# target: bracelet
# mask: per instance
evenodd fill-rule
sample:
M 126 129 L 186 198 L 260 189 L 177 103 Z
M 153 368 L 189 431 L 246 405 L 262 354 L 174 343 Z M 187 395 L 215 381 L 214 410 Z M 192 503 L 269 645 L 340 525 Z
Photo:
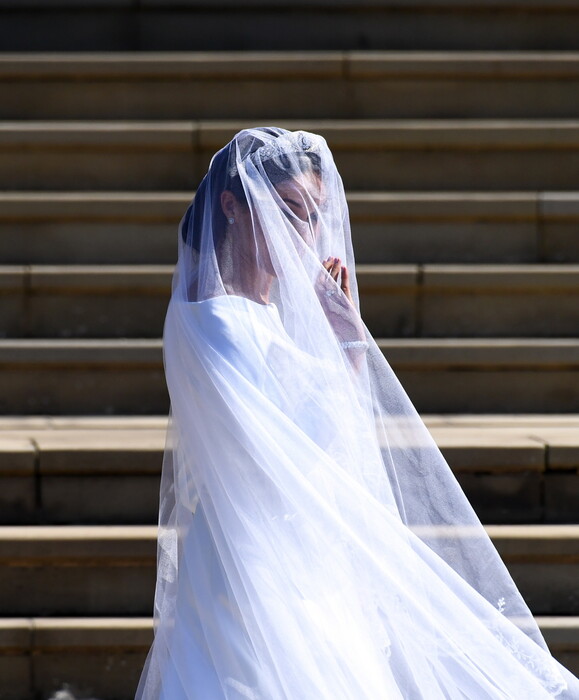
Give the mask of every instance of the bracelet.
M 346 349 L 353 348 L 368 349 L 369 347 L 368 342 L 360 340 L 352 340 L 348 341 L 344 341 L 340 342 L 341 347 Z

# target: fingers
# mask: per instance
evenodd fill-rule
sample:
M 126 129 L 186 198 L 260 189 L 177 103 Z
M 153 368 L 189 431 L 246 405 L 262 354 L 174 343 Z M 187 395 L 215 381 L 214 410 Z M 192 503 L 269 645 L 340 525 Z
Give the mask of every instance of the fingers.
M 341 259 L 330 256 L 321 262 L 325 270 L 329 273 L 336 283 L 339 283 L 340 288 L 351 303 L 354 303 L 350 288 L 350 282 L 349 273 L 347 267 L 341 263 Z
M 353 303 L 353 300 L 350 289 L 350 282 L 348 269 L 344 266 L 342 266 L 341 271 L 341 288 L 344 293 L 349 301 Z
M 337 283 L 340 274 L 341 268 L 341 263 L 340 259 L 331 256 L 322 262 L 324 267 Z
M 322 262 L 323 266 L 331 275 L 331 271 L 335 263 L 334 261 L 336 260 L 336 259 L 330 256 Z
M 341 280 L 341 286 L 342 290 L 344 290 L 349 287 L 349 274 L 347 269 L 345 265 L 344 264 L 341 268 L 342 275 Z

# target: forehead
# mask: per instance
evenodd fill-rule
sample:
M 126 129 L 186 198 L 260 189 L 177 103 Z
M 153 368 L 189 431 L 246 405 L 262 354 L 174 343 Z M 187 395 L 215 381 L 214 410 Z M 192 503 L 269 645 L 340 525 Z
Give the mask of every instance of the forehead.
M 300 203 L 305 200 L 319 205 L 322 198 L 322 184 L 320 179 L 311 173 L 309 174 L 303 174 L 276 184 L 275 188 L 279 194 L 283 199 L 287 198 L 292 199 Z

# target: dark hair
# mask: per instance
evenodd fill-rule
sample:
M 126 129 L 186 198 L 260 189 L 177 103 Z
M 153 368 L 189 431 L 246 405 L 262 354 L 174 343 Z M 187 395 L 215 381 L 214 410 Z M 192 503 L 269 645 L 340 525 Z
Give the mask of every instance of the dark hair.
M 185 243 L 200 252 L 201 247 L 201 239 L 205 214 L 205 201 L 209 191 L 212 198 L 211 209 L 212 227 L 215 247 L 225 235 L 227 221 L 222 209 L 220 198 L 216 194 L 226 190 L 231 191 L 240 204 L 247 205 L 247 200 L 241 179 L 236 170 L 231 174 L 232 168 L 235 164 L 236 146 L 239 142 L 235 139 L 222 149 L 216 153 L 212 160 L 209 170 L 198 187 L 194 200 L 189 206 L 183 218 L 181 234 Z M 273 186 L 297 176 L 302 173 L 311 173 L 321 178 L 321 160 L 319 155 L 312 151 L 299 151 L 289 155 L 283 153 L 263 162 L 265 172 Z M 252 138 L 252 143 L 243 142 L 242 147 L 248 157 L 269 140 L 261 139 L 247 133 L 246 139 Z M 277 137 L 284 132 L 274 128 L 262 127 L 251 131 L 258 130 L 269 136 Z

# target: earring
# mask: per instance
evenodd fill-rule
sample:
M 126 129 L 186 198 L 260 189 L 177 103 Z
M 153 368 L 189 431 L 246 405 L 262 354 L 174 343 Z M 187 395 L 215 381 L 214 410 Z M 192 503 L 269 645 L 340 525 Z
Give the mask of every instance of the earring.
M 227 220 L 230 225 L 234 223 L 235 221 L 234 217 L 229 217 Z

